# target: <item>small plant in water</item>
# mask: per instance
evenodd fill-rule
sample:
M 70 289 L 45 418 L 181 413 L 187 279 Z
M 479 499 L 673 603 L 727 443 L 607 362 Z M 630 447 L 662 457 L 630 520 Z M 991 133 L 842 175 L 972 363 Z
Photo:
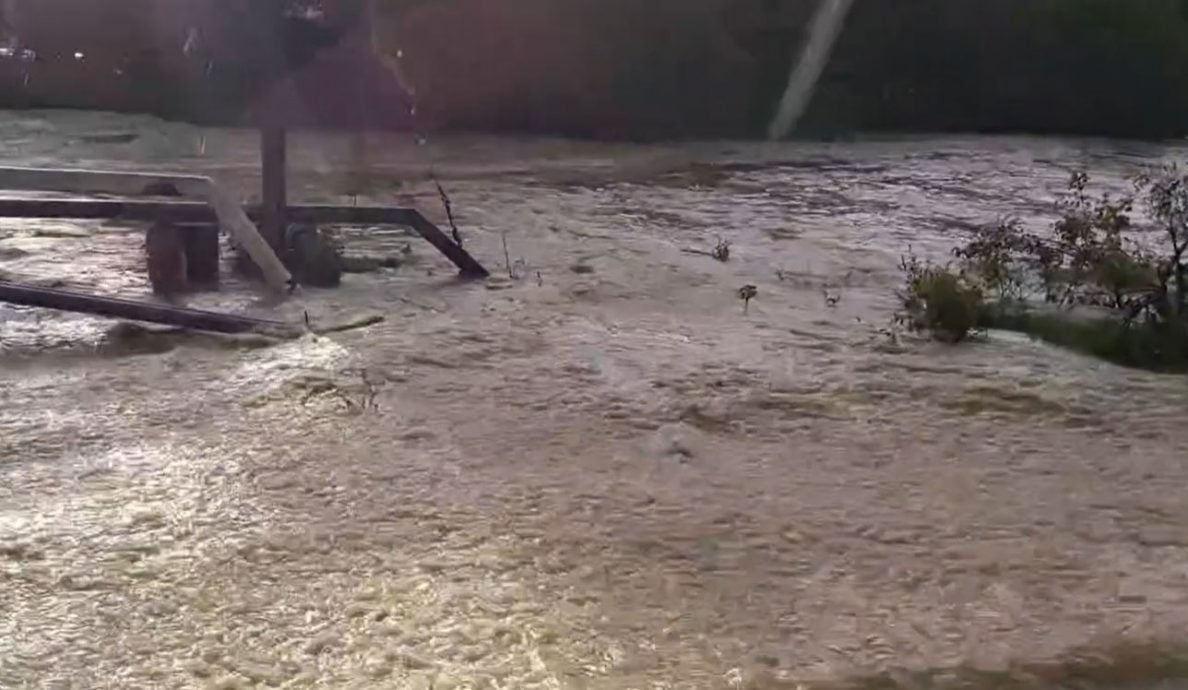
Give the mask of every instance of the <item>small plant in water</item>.
M 459 247 L 463 247 L 463 239 L 454 217 L 452 203 L 451 199 L 444 188 L 435 177 L 434 182 L 447 217 L 451 230 L 452 238 Z
M 729 261 L 731 252 L 731 245 L 730 241 L 719 237 L 714 248 L 710 251 L 706 251 L 702 249 L 688 248 L 681 250 L 685 253 L 708 256 L 718 261 L 723 262 Z
M 717 243 L 711 254 L 713 258 L 721 262 L 727 262 L 730 257 L 730 242 L 721 238 L 718 238 Z
M 514 280 L 518 280 L 518 276 L 515 272 L 513 265 L 510 259 L 510 255 L 507 242 L 507 235 L 505 230 L 501 235 L 502 245 L 505 258 L 505 266 L 509 279 Z
M 901 259 L 900 268 L 904 276 L 905 286 L 899 294 L 902 309 L 896 316 L 896 322 L 916 331 L 927 332 L 937 339 L 952 343 L 964 341 L 978 331 L 985 306 L 981 287 L 965 273 L 947 266 L 938 266 L 922 261 L 910 253 Z
M 738 289 L 737 293 L 740 299 L 742 299 L 744 303 L 744 314 L 748 313 L 749 309 L 749 302 L 756 297 L 758 291 L 756 286 L 748 284 Z

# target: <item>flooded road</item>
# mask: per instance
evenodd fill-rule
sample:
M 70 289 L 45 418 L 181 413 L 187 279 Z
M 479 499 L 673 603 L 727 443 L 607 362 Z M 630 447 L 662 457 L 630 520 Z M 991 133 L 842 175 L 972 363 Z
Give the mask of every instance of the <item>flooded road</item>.
M 1012 213 L 1043 224 L 1071 169 L 1084 167 L 1112 186 L 1143 164 L 1182 158 L 1188 149 L 1098 141 L 969 137 L 773 145 L 727 142 L 644 147 L 458 136 L 416 147 L 401 137 L 374 138 L 375 184 L 360 203 L 407 203 L 444 222 L 430 170 L 448 187 L 467 247 L 496 277 L 464 285 L 426 243 L 392 230 L 344 229 L 347 249 L 405 255 L 399 270 L 349 277 L 337 291 L 308 290 L 275 307 L 235 280 L 191 304 L 322 323 L 359 313 L 383 313 L 385 321 L 369 328 L 262 348 L 250 342 L 130 334 L 98 319 L 0 306 L 0 688 L 774 688 L 900 669 L 972 668 L 987 672 L 1132 641 L 1183 640 L 1188 634 L 1188 435 L 1185 379 L 1125 370 L 1005 334 L 959 348 L 885 337 L 904 250 L 942 258 L 970 226 Z M 207 172 L 254 191 L 255 135 L 85 113 L 0 113 L 0 158 L 4 163 Z M 0 275 L 147 299 L 138 228 L 116 224 L 0 220 Z M 348 146 L 340 137 L 295 137 L 293 197 L 303 201 L 343 200 Z M 725 264 L 704 255 L 721 237 L 732 244 Z M 95 143 L 95 134 L 139 133 L 131 143 Z M 748 283 L 759 289 L 745 314 L 736 291 Z

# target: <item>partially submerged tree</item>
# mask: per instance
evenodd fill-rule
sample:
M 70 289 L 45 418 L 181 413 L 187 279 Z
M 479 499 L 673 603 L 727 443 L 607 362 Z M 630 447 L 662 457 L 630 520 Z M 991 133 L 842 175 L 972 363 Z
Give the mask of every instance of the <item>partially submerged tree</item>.
M 1175 165 L 1147 171 L 1134 179 L 1134 195 L 1118 198 L 1105 195 L 1095 198 L 1088 195 L 1089 176 L 1077 172 L 1070 181 L 1069 194 L 1058 202 L 1060 215 L 1049 233 L 1042 235 L 1026 230 L 1021 222 L 1011 218 L 978 231 L 970 241 L 954 250 L 955 263 L 935 267 L 910 256 L 902 263 L 906 284 L 901 296 L 901 320 L 912 327 L 955 342 L 982 326 L 1022 330 L 1128 364 L 1161 368 L 1188 368 L 1188 175 Z M 1105 309 L 1108 316 L 1100 318 L 1071 314 L 1074 307 Z M 1135 220 L 1135 204 L 1141 202 L 1146 219 Z M 1049 304 L 1048 310 L 1036 310 L 1036 304 Z

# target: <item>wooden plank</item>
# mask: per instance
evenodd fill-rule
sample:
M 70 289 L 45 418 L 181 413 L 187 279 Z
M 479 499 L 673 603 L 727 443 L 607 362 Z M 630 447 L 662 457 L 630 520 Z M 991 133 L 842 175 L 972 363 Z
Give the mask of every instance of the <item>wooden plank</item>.
M 300 332 L 300 328 L 284 322 L 129 300 L 54 289 L 28 286 L 0 280 L 0 301 L 21 305 L 82 313 L 183 327 L 198 330 L 225 333 L 257 332 L 276 335 L 291 335 Z
M 208 203 L 219 221 L 219 225 L 229 232 L 250 257 L 255 265 L 260 268 L 266 282 L 273 291 L 280 293 L 291 289 L 294 285 L 292 277 L 275 250 L 248 217 L 239 201 L 222 187 L 212 182 L 209 191 Z
M 66 192 L 78 194 L 97 193 L 118 194 L 132 196 L 145 195 L 147 190 L 153 187 L 168 185 L 183 196 L 204 199 L 211 182 L 210 178 L 199 176 L 81 169 L 35 168 L 12 166 L 0 166 L 0 189 L 11 191 L 43 191 Z
M 100 219 L 118 219 L 147 222 L 165 220 L 182 223 L 208 223 L 216 220 L 212 210 L 206 203 L 187 201 L 144 201 L 73 199 L 0 199 L 0 217 Z M 487 270 L 467 252 L 418 211 L 410 208 L 325 205 L 299 205 L 286 207 L 288 221 L 296 223 L 370 225 L 396 225 L 411 228 L 427 240 L 460 269 L 463 276 L 479 278 L 488 276 Z M 259 207 L 248 207 L 245 214 L 252 220 L 260 219 L 262 212 Z
M 260 235 L 259 231 L 245 213 L 240 202 L 212 178 L 203 176 L 77 169 L 46 169 L 2 166 L 0 170 L 0 189 L 9 190 L 19 189 L 82 193 L 147 194 L 149 189 L 200 198 L 210 205 L 213 215 L 224 230 L 233 235 L 260 268 L 269 287 L 276 292 L 286 292 L 292 285 L 291 276 L 273 249 Z M 27 217 L 54 217 L 33 212 Z M 152 221 L 173 219 L 155 217 L 144 219 Z
M 489 275 L 488 271 L 460 246 L 420 213 L 411 209 L 407 217 L 408 225 L 436 248 L 460 269 L 463 276 L 470 278 L 484 278 Z
M 101 199 L 0 199 L 0 217 L 30 218 L 118 219 L 134 221 L 168 220 L 181 223 L 215 223 L 217 219 L 212 209 L 206 203 L 193 201 L 120 200 Z M 295 223 L 370 225 L 398 225 L 410 227 L 420 213 L 414 209 L 398 207 L 324 205 L 289 205 L 287 209 L 288 220 Z M 244 209 L 250 221 L 259 221 L 262 215 L 261 206 L 249 206 Z

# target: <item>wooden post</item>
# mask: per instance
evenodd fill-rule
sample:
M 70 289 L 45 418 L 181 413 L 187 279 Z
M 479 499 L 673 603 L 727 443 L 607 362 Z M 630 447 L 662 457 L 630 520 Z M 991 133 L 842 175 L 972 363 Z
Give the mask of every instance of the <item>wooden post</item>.
M 283 255 L 283 239 L 287 222 L 286 175 L 286 132 L 283 127 L 272 124 L 265 124 L 261 130 L 262 190 L 261 233 L 265 239 L 279 255 Z
M 186 259 L 186 277 L 190 288 L 213 288 L 219 284 L 220 256 L 219 235 L 217 225 L 206 223 L 182 224 L 177 225 Z

